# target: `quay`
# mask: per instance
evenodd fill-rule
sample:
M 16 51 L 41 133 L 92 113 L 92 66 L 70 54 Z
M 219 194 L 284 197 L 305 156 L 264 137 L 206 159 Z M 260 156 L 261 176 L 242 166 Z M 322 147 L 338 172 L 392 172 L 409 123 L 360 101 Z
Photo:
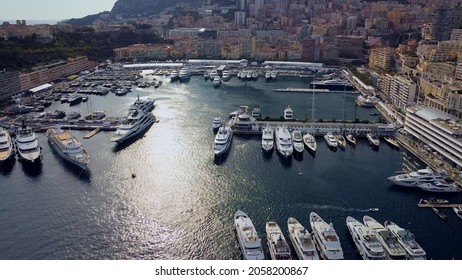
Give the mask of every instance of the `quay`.
M 461 203 L 424 203 L 420 202 L 416 205 L 420 208 L 433 208 L 431 207 L 440 208 L 446 208 L 461 207 L 462 205 Z
M 272 89 L 272 91 L 277 92 L 313 92 L 317 93 L 319 92 L 326 93 L 331 92 L 327 89 L 320 89 L 302 88 L 286 88 L 282 89 Z

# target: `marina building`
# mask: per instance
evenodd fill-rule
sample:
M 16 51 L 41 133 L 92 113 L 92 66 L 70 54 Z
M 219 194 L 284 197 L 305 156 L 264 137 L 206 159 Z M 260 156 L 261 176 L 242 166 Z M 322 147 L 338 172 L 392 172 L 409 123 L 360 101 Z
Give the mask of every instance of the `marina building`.
M 18 72 L 13 72 L 3 70 L 5 71 L 0 71 L 0 101 L 6 100 L 7 99 L 11 96 L 16 94 L 20 92 L 20 88 L 19 77 Z
M 458 169 L 462 169 L 462 125 L 461 120 L 438 110 L 432 108 L 416 106 L 406 108 L 406 112 L 405 125 L 404 130 L 421 142 L 429 147 L 443 157 L 442 159 Z

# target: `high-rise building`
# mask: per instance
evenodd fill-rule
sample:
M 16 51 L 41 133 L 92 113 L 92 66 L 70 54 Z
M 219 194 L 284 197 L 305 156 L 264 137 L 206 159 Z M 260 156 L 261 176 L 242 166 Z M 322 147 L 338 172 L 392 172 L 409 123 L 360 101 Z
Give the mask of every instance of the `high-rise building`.
M 259 14 L 260 13 L 263 11 L 265 0 L 255 0 L 255 13 Z
M 369 67 L 375 69 L 387 71 L 391 68 L 391 64 L 394 52 L 394 48 L 376 48 L 371 50 L 371 52 L 369 60 Z
M 241 27 L 245 26 L 246 20 L 246 12 L 244 11 L 236 11 L 234 16 L 234 20 L 235 24 Z
M 452 29 L 459 28 L 462 23 L 462 9 L 461 5 L 456 7 L 439 7 L 435 12 L 435 17 L 433 23 L 433 39 L 439 41 L 444 41 L 450 39 Z
M 349 16 L 347 19 L 346 25 L 348 33 L 350 33 L 357 28 L 357 23 L 358 21 L 357 16 Z

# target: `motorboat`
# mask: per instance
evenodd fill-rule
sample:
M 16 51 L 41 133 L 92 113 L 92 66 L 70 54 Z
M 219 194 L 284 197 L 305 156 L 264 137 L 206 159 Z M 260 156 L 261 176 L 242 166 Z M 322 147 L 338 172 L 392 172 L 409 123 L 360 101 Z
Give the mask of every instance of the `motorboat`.
M 333 133 L 329 132 L 323 136 L 327 144 L 330 148 L 335 149 L 338 147 L 338 143 Z
M 83 169 L 87 169 L 90 158 L 86 150 L 79 140 L 67 130 L 64 130 L 59 127 L 53 127 L 46 130 L 46 135 L 50 144 L 55 151 L 62 157 L 66 160 L 73 164 L 74 164 Z
M 370 144 L 374 147 L 379 147 L 380 143 L 380 141 L 376 134 L 371 133 L 367 133 L 366 137 Z
M 125 95 L 130 91 L 127 89 L 122 87 L 117 89 L 114 92 L 116 96 L 121 96 Z
M 271 79 L 275 80 L 277 77 L 277 72 L 278 71 L 274 70 L 272 72 L 271 70 L 270 76 L 271 74 Z
M 220 156 L 226 153 L 229 149 L 230 148 L 233 136 L 233 132 L 231 128 L 226 126 L 221 126 L 218 131 L 215 137 L 213 148 L 215 156 Z
M 217 77 L 214 77 L 212 81 L 212 85 L 215 87 L 219 87 L 220 86 L 222 82 L 220 77 L 219 76 L 215 76 Z
M 213 120 L 212 126 L 215 133 L 218 132 L 219 128 L 224 124 L 224 120 L 223 119 L 219 117 L 215 117 Z
M 301 131 L 297 129 L 296 129 L 292 131 L 292 136 L 293 148 L 296 152 L 301 153 L 304 151 L 304 146 L 303 137 Z
M 94 111 L 94 112 L 87 114 L 85 117 L 86 120 L 99 120 L 104 119 L 106 115 L 104 111 Z
M 82 96 L 81 96 L 77 94 L 74 94 L 69 96 L 68 101 L 70 106 L 76 105 L 80 103 L 81 103 L 82 99 Z
M 394 236 L 395 236 L 402 247 L 403 247 L 407 254 L 407 259 L 426 260 L 426 253 L 418 243 L 416 242 L 415 237 L 411 232 L 400 227 L 396 224 L 390 221 L 385 221 L 384 225 L 387 229 L 391 231 Z
M 319 89 L 325 89 L 337 91 L 344 90 L 350 91 L 355 89 L 354 88 L 347 80 L 345 80 L 339 78 L 335 78 L 333 79 L 325 80 L 313 81 L 309 84 Z
M 29 127 L 23 124 L 16 133 L 16 140 L 15 144 L 17 152 L 19 159 L 27 163 L 35 163 L 41 161 L 41 148 L 39 145 L 37 137 L 34 131 Z
M 378 240 L 376 232 L 350 216 L 346 217 L 346 224 L 349 231 L 356 247 L 361 256 L 365 260 L 382 260 L 386 259 L 386 254 L 384 249 L 382 245 Z
M 316 250 L 313 238 L 312 237 L 306 228 L 301 225 L 295 218 L 290 217 L 288 220 L 288 228 L 289 236 L 298 258 L 301 260 L 319 260 L 319 256 Z
M 355 144 L 356 146 L 356 139 L 353 134 L 349 133 L 350 134 L 347 134 L 345 138 L 347 142 L 354 146 Z
M 0 127 L 0 162 L 4 162 L 11 158 L 14 154 L 14 145 L 11 137 L 8 131 L 2 127 Z
M 264 253 L 262 247 L 261 241 L 255 228 L 251 220 L 245 212 L 238 210 L 234 216 L 234 226 L 239 244 L 241 250 L 243 255 L 243 259 L 248 260 L 264 260 Z
M 367 215 L 363 217 L 363 223 L 368 227 L 375 231 L 377 238 L 382 245 L 389 259 L 398 260 L 402 260 L 406 258 L 406 252 L 398 241 L 396 236 L 388 229 L 371 217 Z
M 462 219 L 462 206 L 456 206 L 458 207 L 454 207 L 452 208 L 455 214 L 461 219 Z
M 293 120 L 294 118 L 293 111 L 290 106 L 289 104 L 288 106 L 284 111 L 284 119 L 287 120 Z
M 258 71 L 254 70 L 256 71 L 252 71 L 251 74 L 251 78 L 254 80 L 258 80 L 259 76 L 259 75 Z
M 263 150 L 268 152 L 272 150 L 274 146 L 274 132 L 273 128 L 268 125 L 264 127 L 262 131 L 262 138 L 261 142 L 262 148 Z
M 215 77 L 219 77 L 218 71 L 215 69 L 214 69 L 210 72 L 209 77 L 212 81 Z
M 462 191 L 462 187 L 452 180 L 447 178 L 430 183 L 423 183 L 418 185 L 419 188 L 425 191 L 434 192 L 447 192 L 449 193 L 460 192 Z
M 276 222 L 266 222 L 266 232 L 267 242 L 270 254 L 273 260 L 291 260 L 291 253 L 290 248 L 280 228 Z
M 340 134 L 335 134 L 334 136 L 338 144 L 338 147 L 340 147 L 344 149 L 346 148 L 346 140 L 344 136 Z
M 396 149 L 399 149 L 399 145 L 395 138 L 387 136 L 383 137 L 383 138 L 385 141 L 387 143 L 392 147 Z
M 67 119 L 70 120 L 74 120 L 79 118 L 80 116 L 81 118 L 81 113 L 77 111 L 72 111 L 67 114 Z
M 285 126 L 278 126 L 275 131 L 276 145 L 277 150 L 283 157 L 287 158 L 291 156 L 293 152 L 293 145 L 290 133 L 289 132 Z
M 252 110 L 252 117 L 256 118 L 260 118 L 261 116 L 261 110 L 259 106 L 254 106 Z
M 437 208 L 435 207 L 431 207 L 432 211 L 439 217 L 445 221 L 447 221 L 447 215 L 442 212 Z
M 399 186 L 410 187 L 419 187 L 419 185 L 426 183 L 431 183 L 439 181 L 443 179 L 447 174 L 443 172 L 437 172 L 433 170 L 429 167 L 408 173 L 391 176 L 386 178 L 394 184 Z
M 192 74 L 190 68 L 188 67 L 184 67 L 180 69 L 179 74 L 179 80 L 181 81 L 185 81 L 189 80 Z
M 266 81 L 271 80 L 271 72 L 270 71 L 266 71 L 265 74 L 265 80 L 268 80 Z
M 316 152 L 317 147 L 317 143 L 315 138 L 312 134 L 308 133 L 306 133 L 303 137 L 303 141 L 306 146 L 308 150 L 309 151 L 314 152 L 312 153 Z
M 204 74 L 204 80 L 208 80 L 210 77 L 210 73 L 206 71 Z
M 328 224 L 315 212 L 310 212 L 310 223 L 315 243 L 320 254 L 321 258 L 328 260 L 340 260 L 344 259 L 343 250 L 340 243 L 339 238 L 334 228 L 332 223 Z
M 179 78 L 179 72 L 176 70 L 172 70 L 169 77 L 171 82 L 174 82 L 178 80 Z
M 145 112 L 139 109 L 135 110 L 130 110 L 127 116 L 124 121 L 120 124 L 115 132 L 111 137 L 111 141 L 119 144 L 123 144 L 129 140 L 132 140 L 139 136 L 149 128 L 155 121 L 155 117 L 151 113 Z
M 224 70 L 222 73 L 222 80 L 225 82 L 230 80 L 232 76 L 231 77 L 231 72 L 228 70 Z
M 132 110 L 136 110 L 138 109 L 144 112 L 151 112 L 155 107 L 155 103 L 154 105 L 155 100 L 151 98 L 141 99 L 140 100 L 139 95 L 136 100 L 135 100 L 133 104 L 129 109 L 129 111 Z

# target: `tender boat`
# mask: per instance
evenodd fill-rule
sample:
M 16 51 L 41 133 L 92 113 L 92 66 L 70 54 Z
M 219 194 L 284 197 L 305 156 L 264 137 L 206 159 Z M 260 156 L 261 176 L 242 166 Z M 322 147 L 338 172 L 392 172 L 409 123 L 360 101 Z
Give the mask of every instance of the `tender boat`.
M 392 147 L 396 149 L 399 149 L 399 145 L 395 138 L 386 136 L 387 137 L 383 137 L 383 138 L 385 141 L 386 142 Z
M 356 146 L 356 139 L 353 134 L 349 133 L 349 135 L 348 133 L 346 137 L 345 137 L 347 142 L 354 146 L 355 144 Z
M 261 241 L 255 228 L 251 220 L 245 212 L 238 210 L 234 216 L 234 226 L 241 251 L 245 260 L 264 260 L 264 253 L 262 248 Z
M 400 227 L 396 224 L 390 221 L 385 221 L 384 225 L 387 229 L 391 231 L 392 233 L 397 239 L 400 244 L 405 250 L 407 254 L 407 258 L 411 259 L 422 260 L 426 260 L 426 252 L 422 248 L 416 241 L 414 236 L 411 232 Z
M 454 207 L 452 208 L 455 214 L 461 219 L 462 219 L 462 206 L 457 206 L 459 207 Z
M 291 254 L 289 246 L 280 228 L 276 222 L 266 222 L 266 230 L 267 242 L 270 254 L 273 260 L 291 260 Z
M 292 131 L 292 136 L 293 148 L 296 152 L 301 153 L 304 151 L 304 146 L 303 137 L 301 131 L 297 129 L 296 129 Z
M 233 136 L 233 132 L 231 128 L 225 126 L 221 126 L 218 131 L 215 138 L 213 148 L 215 156 L 220 156 L 226 153 L 229 149 L 230 148 Z
M 262 138 L 261 142 L 262 148 L 263 150 L 268 152 L 272 150 L 274 146 L 274 130 L 268 125 L 264 127 L 262 131 Z
M 461 192 L 462 190 L 462 189 L 457 183 L 452 180 L 448 179 L 442 179 L 444 180 L 440 180 L 430 183 L 423 183 L 418 185 L 419 188 L 425 191 L 434 192 L 448 192 L 452 193 L 457 192 Z
M 252 110 L 252 117 L 256 118 L 260 118 L 261 116 L 261 110 L 259 106 L 254 106 Z
M 284 119 L 287 120 L 293 120 L 294 118 L 293 111 L 290 106 L 289 104 L 288 106 L 284 111 Z
M 312 229 L 314 240 L 321 257 L 327 260 L 339 260 L 344 259 L 343 250 L 340 243 L 339 238 L 334 228 L 332 223 L 328 224 L 317 214 L 314 212 L 310 212 L 310 224 Z
M 120 144 L 127 142 L 128 140 L 132 140 L 139 136 L 149 128 L 155 121 L 155 117 L 151 113 L 145 112 L 139 109 L 134 110 L 130 110 L 125 120 L 120 124 L 115 132 L 111 138 L 111 141 Z
M 326 134 L 325 133 L 324 138 L 328 146 L 333 149 L 337 149 L 338 145 L 338 143 L 334 135 L 330 132 Z
M 215 117 L 213 120 L 212 126 L 213 130 L 215 133 L 218 132 L 219 128 L 224 124 L 224 120 L 223 119 L 219 117 Z
M 367 137 L 369 143 L 374 147 L 378 148 L 380 144 L 380 140 L 379 139 L 376 135 L 371 133 L 367 133 L 366 137 Z
M 315 151 L 316 153 L 317 145 L 316 140 L 314 136 L 312 134 L 308 133 L 306 133 L 303 137 L 303 141 L 306 146 L 308 150 L 309 151 L 314 153 Z
M 319 260 L 319 256 L 316 250 L 314 242 L 308 230 L 303 227 L 295 218 L 290 217 L 288 220 L 288 225 L 289 237 L 291 241 L 297 255 L 300 260 Z
M 385 251 L 381 243 L 380 243 L 374 230 L 366 226 L 350 216 L 346 217 L 346 224 L 358 251 L 364 260 L 382 260 L 386 259 Z
M 276 145 L 277 150 L 283 157 L 287 158 L 291 156 L 293 152 L 293 145 L 290 133 L 289 132 L 285 126 L 278 126 L 275 131 Z
M 73 164 L 74 164 L 83 169 L 87 169 L 90 157 L 84 147 L 78 139 L 69 132 L 71 131 L 64 130 L 59 127 L 53 127 L 47 130 L 46 135 L 50 144 L 55 151 L 62 157 L 66 160 Z
M 429 167 L 424 169 L 420 169 L 409 173 L 394 175 L 396 176 L 391 176 L 386 178 L 394 184 L 399 186 L 410 187 L 419 187 L 419 185 L 426 183 L 431 183 L 439 181 L 444 179 L 445 173 L 441 172 L 437 172 L 433 170 Z
M 432 211 L 439 217 L 445 221 L 447 221 L 447 215 L 441 212 L 440 211 L 439 209 L 435 207 L 431 207 Z
M 334 136 L 338 144 L 338 147 L 340 147 L 344 149 L 346 148 L 346 141 L 344 136 L 340 134 L 335 134 Z
M 14 147 L 12 139 L 8 131 L 1 127 L 0 128 L 0 162 L 4 162 L 13 157 L 14 153 Z
M 31 128 L 26 126 L 27 125 L 22 125 L 20 129 L 16 133 L 16 145 L 17 153 L 20 159 L 27 163 L 35 163 L 41 161 L 41 148 L 39 145 L 37 137 L 35 133 Z
M 397 239 L 392 233 L 391 231 L 386 228 L 381 224 L 371 217 L 367 215 L 363 217 L 363 221 L 365 225 L 375 231 L 377 238 L 382 245 L 389 259 L 398 260 L 402 260 L 406 258 L 406 252 L 400 244 Z

